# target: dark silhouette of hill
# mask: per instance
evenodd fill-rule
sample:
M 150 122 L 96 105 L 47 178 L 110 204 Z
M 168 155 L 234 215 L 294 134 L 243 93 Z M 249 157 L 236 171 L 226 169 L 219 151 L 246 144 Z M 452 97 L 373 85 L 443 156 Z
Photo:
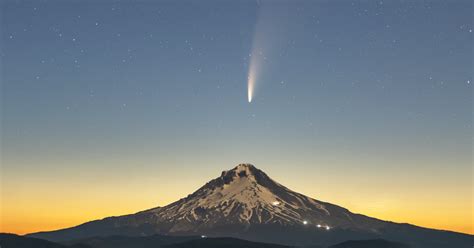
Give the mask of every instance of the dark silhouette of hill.
M 142 236 L 138 237 L 128 236 L 118 236 L 96 237 L 70 241 L 66 244 L 85 244 L 95 248 L 155 248 L 170 244 L 184 242 L 195 239 L 201 239 L 201 237 L 193 236 L 178 236 L 156 235 L 152 235 L 150 236 Z
M 195 247 L 206 248 L 288 248 L 288 246 L 247 241 L 234 238 L 213 238 L 191 237 L 170 236 L 156 235 L 141 237 L 113 236 L 105 237 L 97 237 L 80 240 L 72 241 L 62 244 L 40 239 L 21 236 L 13 234 L 0 234 L 0 247 L 3 248 L 189 248 Z
M 82 244 L 66 245 L 60 244 L 45 240 L 16 235 L 14 234 L 0 233 L 0 247 L 3 248 L 93 248 L 90 246 Z
M 333 245 L 328 248 L 411 248 L 408 245 L 396 242 L 393 242 L 381 239 L 376 239 L 374 240 L 353 240 L 347 241 L 334 245 Z
M 273 244 L 254 242 L 233 238 L 202 238 L 188 241 L 181 243 L 172 244 L 163 246 L 163 248 L 222 248 L 288 248 L 291 246 L 288 246 Z

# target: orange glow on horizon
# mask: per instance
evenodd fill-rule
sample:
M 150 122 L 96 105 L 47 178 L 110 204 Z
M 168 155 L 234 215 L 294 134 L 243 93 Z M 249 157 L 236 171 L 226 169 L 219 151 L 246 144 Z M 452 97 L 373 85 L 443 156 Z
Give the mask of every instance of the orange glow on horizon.
M 75 226 L 90 221 L 105 218 L 105 217 L 122 215 L 134 213 L 147 208 L 138 208 L 128 211 L 111 211 L 115 214 L 92 213 L 86 214 L 77 213 L 66 216 L 63 212 L 55 218 L 55 216 L 41 217 L 36 217 L 32 215 L 28 216 L 2 216 L 2 222 L 0 226 L 0 232 L 7 233 L 14 233 L 20 235 L 42 231 L 51 231 Z M 448 219 L 437 219 L 433 221 L 426 218 L 427 216 L 420 218 L 416 216 L 410 216 L 413 218 L 403 218 L 402 216 L 382 215 L 378 215 L 374 213 L 362 212 L 366 215 L 384 220 L 388 220 L 401 223 L 408 223 L 424 227 L 442 230 L 447 230 L 474 235 L 473 227 L 461 222 L 455 223 Z
M 90 221 L 112 216 L 116 216 L 134 213 L 143 210 L 158 206 L 155 204 L 144 201 L 127 204 L 102 201 L 98 199 L 91 199 L 91 201 L 83 202 L 68 202 L 52 206 L 47 206 L 48 202 L 39 202 L 39 205 L 24 205 L 18 208 L 11 206 L 3 207 L 2 212 L 0 226 L 0 232 L 13 233 L 21 235 L 42 231 L 48 231 L 72 227 Z M 402 223 L 408 223 L 424 227 L 458 232 L 470 234 L 474 234 L 473 226 L 466 222 L 464 216 L 465 212 L 454 212 L 446 216 L 441 216 L 435 211 L 428 211 L 424 208 L 420 208 L 414 207 L 404 212 L 400 209 L 404 206 L 397 206 L 393 205 L 388 208 L 379 208 L 356 206 L 348 209 L 355 213 L 359 213 L 380 219 Z M 77 204 L 77 207 L 66 207 L 66 206 Z M 172 201 L 157 205 L 164 206 Z M 51 207 L 51 212 L 44 209 Z
M 210 180 L 218 176 L 215 172 L 223 169 L 220 162 L 210 166 L 207 161 L 196 164 L 202 172 L 197 175 L 188 172 L 189 168 L 174 166 L 180 162 L 167 161 L 163 164 L 173 165 L 174 170 L 164 170 L 160 167 L 137 167 L 132 171 L 127 166 L 131 161 L 113 161 L 116 170 L 107 170 L 108 167 L 92 167 L 87 169 L 88 177 L 70 177 L 84 172 L 83 167 L 70 164 L 62 171 L 53 171 L 40 175 L 9 172 L 7 176 L 3 175 L 1 187 L 0 232 L 6 232 L 22 234 L 66 228 L 90 221 L 107 217 L 129 214 L 159 206 L 164 206 L 190 194 Z M 328 165 L 306 173 L 288 173 L 287 167 L 279 165 L 288 162 L 275 160 L 267 162 L 273 167 L 260 167 L 258 161 L 256 165 L 276 181 L 295 191 L 316 199 L 345 207 L 351 211 L 384 220 L 412 224 L 424 227 L 474 234 L 472 203 L 469 197 L 471 182 L 463 178 L 459 179 L 459 174 L 443 173 L 446 184 L 440 185 L 437 181 L 425 180 L 416 174 L 424 173 L 422 168 L 410 171 L 413 181 L 408 180 L 404 171 L 391 173 L 394 182 L 401 178 L 405 178 L 405 184 L 387 182 L 376 170 L 359 175 L 356 166 L 346 169 L 346 173 L 337 173 L 340 166 L 345 165 L 345 160 L 338 163 L 321 160 L 312 163 Z M 303 171 L 304 166 L 296 166 L 294 171 Z M 155 164 L 146 160 L 143 164 Z M 364 181 L 359 180 L 363 175 Z M 464 175 L 467 179 L 471 175 Z M 379 164 L 373 161 L 369 163 Z

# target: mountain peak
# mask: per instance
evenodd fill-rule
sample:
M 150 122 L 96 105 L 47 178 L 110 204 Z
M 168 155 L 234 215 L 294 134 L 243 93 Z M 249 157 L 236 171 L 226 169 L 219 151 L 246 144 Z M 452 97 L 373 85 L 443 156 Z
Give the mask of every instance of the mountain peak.
M 248 163 L 240 163 L 242 164 L 238 164 L 234 169 L 239 170 L 241 170 L 254 168 L 256 167 L 252 164 Z
M 261 170 L 257 169 L 254 165 L 247 163 L 238 164 L 238 165 L 232 169 L 227 171 L 223 171 L 220 178 L 224 179 L 224 184 L 227 184 L 234 180 L 238 178 L 246 178 L 251 180 L 256 181 L 258 177 L 261 177 L 261 174 L 264 174 Z

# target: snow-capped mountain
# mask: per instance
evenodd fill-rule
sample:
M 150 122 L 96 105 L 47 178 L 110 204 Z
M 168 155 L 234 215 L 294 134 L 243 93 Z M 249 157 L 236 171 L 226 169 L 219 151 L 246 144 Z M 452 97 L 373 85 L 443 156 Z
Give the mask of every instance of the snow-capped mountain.
M 172 223 L 172 227 L 166 232 L 171 233 L 182 233 L 203 231 L 215 226 L 238 224 L 245 227 L 255 224 L 276 224 L 284 226 L 313 226 L 325 229 L 338 228 L 363 229 L 381 225 L 377 220 L 368 218 L 362 221 L 360 216 L 355 216 L 346 209 L 327 203 L 316 200 L 295 192 L 274 181 L 262 171 L 250 164 L 240 164 L 231 170 L 222 172 L 221 176 L 211 181 L 186 198 L 164 207 L 149 210 L 141 213 L 148 213 L 161 222 Z
M 455 247 L 451 244 L 474 244 L 473 236 L 422 228 L 406 224 L 399 224 L 380 220 L 351 212 L 344 208 L 328 203 L 316 200 L 293 191 L 274 181 L 262 171 L 250 164 L 240 164 L 234 168 L 224 172 L 217 178 L 209 182 L 188 196 L 164 207 L 158 207 L 133 214 L 89 222 L 75 227 L 56 231 L 31 234 L 30 236 L 57 241 L 86 238 L 95 236 L 124 235 L 140 236 L 156 234 L 177 235 L 227 236 L 259 241 L 295 245 L 326 245 L 351 239 L 384 238 L 407 243 L 420 247 Z

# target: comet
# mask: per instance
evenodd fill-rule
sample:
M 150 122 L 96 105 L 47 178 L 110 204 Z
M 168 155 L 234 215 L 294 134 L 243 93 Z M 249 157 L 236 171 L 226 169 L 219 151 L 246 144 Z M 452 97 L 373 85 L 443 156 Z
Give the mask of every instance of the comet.
M 251 103 L 256 93 L 257 81 L 261 81 L 260 76 L 264 61 L 264 51 L 265 53 L 268 46 L 268 32 L 270 25 L 270 18 L 268 18 L 268 7 L 263 7 L 263 5 L 259 6 L 257 21 L 255 27 L 251 49 L 249 56 L 250 58 L 250 62 L 248 72 L 247 84 L 248 102 Z
M 255 86 L 255 71 L 251 69 L 253 68 L 251 67 L 250 67 L 248 79 L 247 84 L 247 96 L 250 104 L 252 102 L 253 94 Z
M 253 76 L 249 75 L 248 80 L 248 102 L 251 103 L 253 94 L 254 82 Z M 250 72 L 249 73 L 250 75 Z
M 253 101 L 258 89 L 264 80 L 262 77 L 268 74 L 269 61 L 273 55 L 273 58 L 281 46 L 283 39 L 279 38 L 284 34 L 285 26 L 285 17 L 287 14 L 287 9 L 282 6 L 264 1 L 259 2 L 257 21 L 255 26 L 250 55 L 249 53 L 250 61 L 248 71 L 247 84 L 248 104 Z
M 261 68 L 264 63 L 266 59 L 263 52 L 264 49 L 261 48 L 261 39 L 262 38 L 257 36 L 256 34 L 253 46 L 252 53 L 248 56 L 250 56 L 250 64 L 249 68 L 247 85 L 248 91 L 248 102 L 251 103 L 255 94 L 256 89 L 257 79 L 259 79 L 259 75 L 261 72 Z

